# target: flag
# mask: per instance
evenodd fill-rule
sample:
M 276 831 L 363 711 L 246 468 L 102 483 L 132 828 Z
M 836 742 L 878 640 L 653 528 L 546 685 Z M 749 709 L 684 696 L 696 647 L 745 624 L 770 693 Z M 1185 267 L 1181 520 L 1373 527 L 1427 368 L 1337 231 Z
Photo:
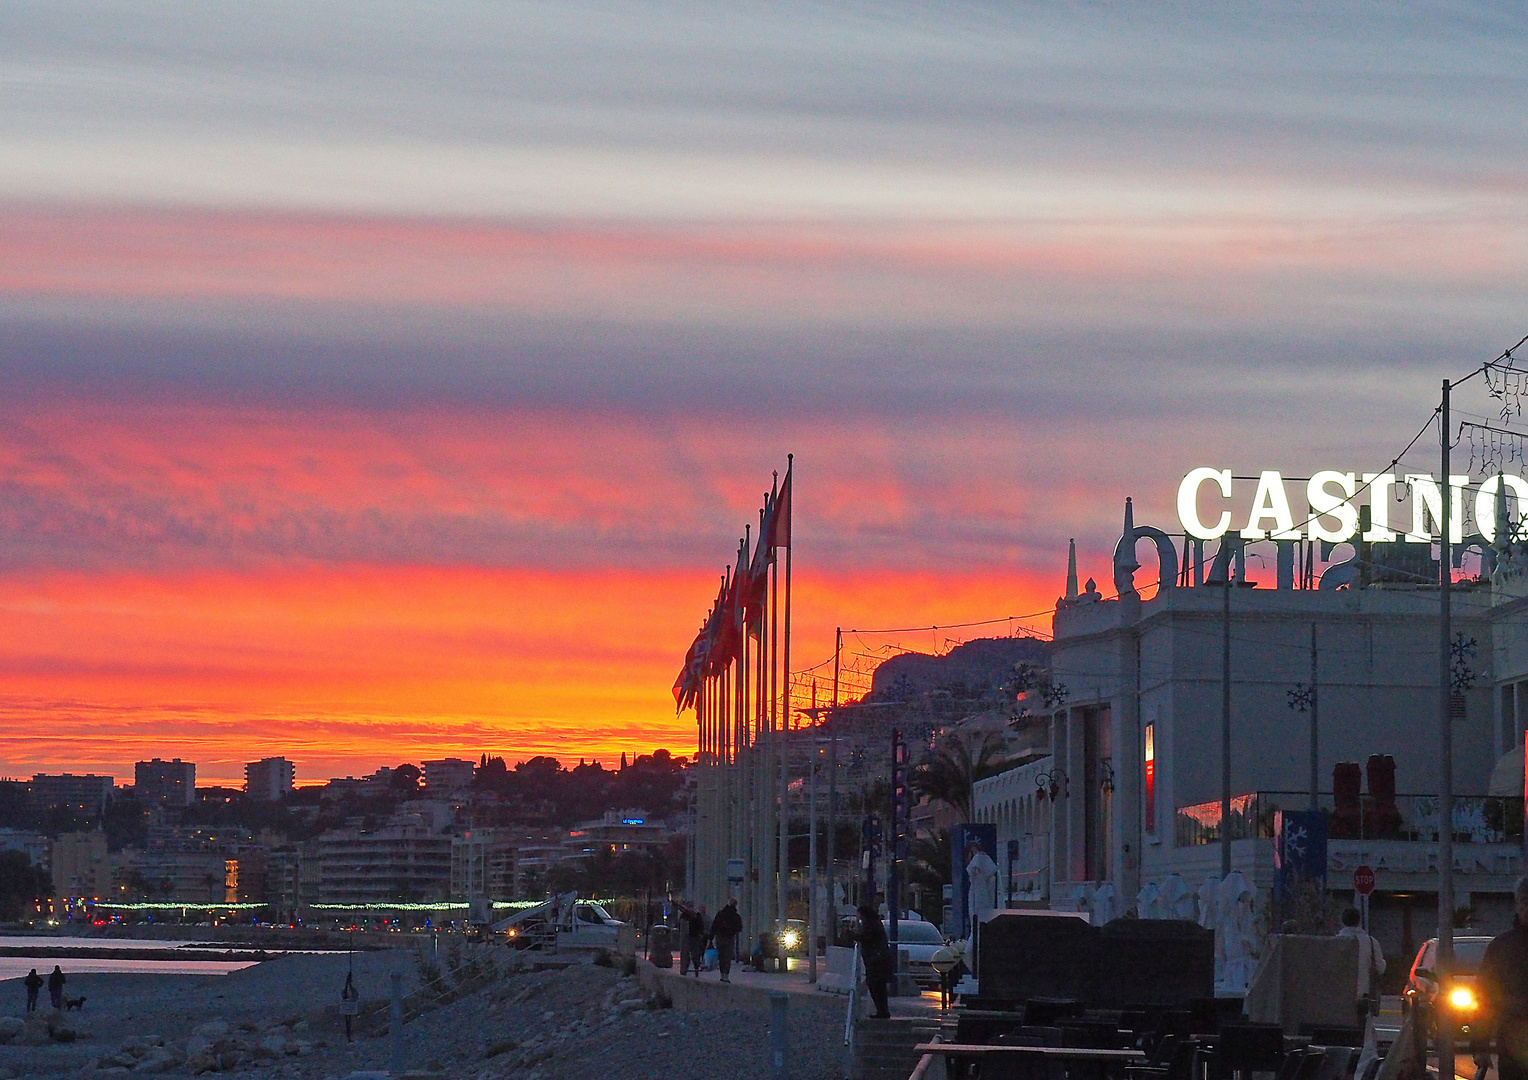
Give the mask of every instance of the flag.
M 773 552 L 767 542 L 776 497 L 772 492 L 767 499 L 761 523 L 758 541 L 749 563 L 744 596 L 745 624 L 750 634 L 758 637 L 762 632 L 768 590 L 768 578 L 769 568 L 773 561 Z
M 738 657 L 740 644 L 739 619 L 742 585 L 746 572 L 746 568 L 731 574 L 730 583 L 724 585 L 717 613 L 717 631 L 709 654 L 708 667 L 714 673 L 718 672 Z M 741 569 L 747 557 L 745 548 L 740 544 L 738 565 Z
M 791 492 L 793 464 L 788 467 L 786 476 L 777 494 L 771 501 L 771 512 L 765 532 L 769 548 L 773 550 L 778 548 L 791 546 L 792 506 Z

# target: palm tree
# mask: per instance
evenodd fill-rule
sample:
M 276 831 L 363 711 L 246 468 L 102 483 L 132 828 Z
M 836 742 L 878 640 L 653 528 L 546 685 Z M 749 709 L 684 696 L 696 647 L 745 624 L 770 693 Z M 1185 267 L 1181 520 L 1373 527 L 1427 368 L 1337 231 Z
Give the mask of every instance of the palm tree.
M 972 821 L 974 783 L 1002 772 L 1007 765 L 1004 745 L 1000 736 L 988 731 L 971 736 L 955 735 L 948 737 L 930 759 L 913 770 L 910 780 L 913 790 L 934 800 L 943 802 L 955 809 L 964 821 Z

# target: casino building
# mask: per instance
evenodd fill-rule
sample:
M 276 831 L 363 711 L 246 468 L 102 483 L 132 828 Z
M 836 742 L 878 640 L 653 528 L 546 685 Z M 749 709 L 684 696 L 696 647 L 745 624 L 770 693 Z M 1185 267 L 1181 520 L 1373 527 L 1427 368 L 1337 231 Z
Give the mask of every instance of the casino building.
M 1346 901 L 1358 865 L 1376 870 L 1369 925 L 1389 951 L 1406 957 L 1436 927 L 1439 818 L 1439 597 L 1437 556 L 1427 529 L 1438 514 L 1423 477 L 1407 478 L 1415 509 L 1411 532 L 1390 533 L 1381 506 L 1364 505 L 1299 534 L 1287 509 L 1268 531 L 1265 474 L 1246 530 L 1229 531 L 1227 511 L 1213 536 L 1198 518 L 1197 489 L 1179 499 L 1185 530 L 1175 535 L 1135 523 L 1129 499 L 1112 565 L 1113 597 L 1078 587 L 1075 552 L 1054 615 L 1049 684 L 1025 695 L 1026 720 L 1048 731 L 1051 755 L 977 784 L 975 817 L 997 825 L 1000 866 L 1012 901 L 1066 909 L 1126 911 L 1176 873 L 1191 893 L 1221 870 L 1221 829 L 1229 829 L 1232 866 L 1251 882 L 1265 913 L 1274 879 L 1273 821 L 1276 810 L 1306 810 L 1312 801 L 1310 683 L 1316 682 L 1315 802 L 1328 813 L 1327 887 L 1334 901 Z M 1453 584 L 1453 822 L 1456 904 L 1482 933 L 1510 923 L 1510 893 L 1523 863 L 1523 746 L 1528 717 L 1528 544 L 1516 542 L 1506 497 L 1523 491 L 1513 479 L 1482 485 L 1472 534 L 1457 515 L 1452 529 L 1476 574 Z M 1229 647 L 1231 816 L 1221 821 L 1223 664 Z M 1348 540 L 1352 555 L 1315 575 L 1317 543 L 1330 550 Z M 1263 558 L 1273 580 L 1250 581 L 1246 564 Z M 1156 582 L 1141 572 L 1137 548 L 1156 562 Z

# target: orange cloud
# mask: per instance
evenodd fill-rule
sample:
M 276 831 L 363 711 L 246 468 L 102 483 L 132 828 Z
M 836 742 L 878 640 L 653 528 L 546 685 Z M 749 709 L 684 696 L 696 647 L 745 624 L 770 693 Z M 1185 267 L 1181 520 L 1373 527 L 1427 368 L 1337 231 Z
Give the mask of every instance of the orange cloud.
M 277 753 L 296 759 L 301 777 L 312 779 L 437 755 L 493 753 L 604 757 L 663 746 L 682 754 L 693 749 L 693 719 L 674 716 L 668 687 L 710 595 L 706 572 L 550 572 L 357 566 L 348 568 L 174 575 L 15 574 L 0 581 L 0 736 L 8 747 L 5 768 L 16 775 L 67 768 L 130 775 L 133 760 L 154 754 L 197 760 L 201 779 L 236 781 L 246 760 Z M 803 667 L 831 654 L 833 625 L 864 627 L 893 615 L 906 626 L 1041 609 L 1054 589 L 1018 575 L 825 574 L 807 571 L 796 579 L 796 654 Z M 1011 630 L 998 627 L 874 637 L 876 647 L 928 648 Z

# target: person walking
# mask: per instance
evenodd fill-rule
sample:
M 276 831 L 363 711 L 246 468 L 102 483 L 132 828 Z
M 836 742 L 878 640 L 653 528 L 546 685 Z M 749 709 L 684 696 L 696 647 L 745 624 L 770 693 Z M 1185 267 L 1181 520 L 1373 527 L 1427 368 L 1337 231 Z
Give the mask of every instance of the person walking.
M 30 1013 L 36 1010 L 40 990 L 44 984 L 44 980 L 38 973 L 34 966 L 23 981 L 27 996 L 27 1002 L 26 1011 Z
M 696 908 L 684 908 L 681 915 L 684 925 L 684 955 L 688 957 L 691 967 L 697 979 L 704 963 L 707 936 L 706 929 L 706 909 L 704 903 Z M 686 970 L 682 964 L 680 975 L 684 975 Z
M 1358 968 L 1355 1011 L 1359 1028 L 1366 1028 L 1370 1017 L 1379 1012 L 1378 977 L 1385 973 L 1386 963 L 1379 943 L 1361 927 L 1361 915 L 1358 909 L 1350 906 L 1344 910 L 1341 918 L 1343 925 L 1336 937 L 1355 939 L 1358 946 Z
M 736 899 L 730 899 L 725 907 L 719 911 L 712 923 L 711 932 L 717 952 L 720 981 L 729 984 L 731 963 L 735 952 L 737 935 L 742 932 L 743 926 L 741 918 L 738 912 Z
M 1475 1063 L 1481 1071 L 1489 1067 L 1494 1046 L 1499 1080 L 1528 1080 L 1528 875 L 1517 880 L 1514 892 L 1515 915 L 1512 927 L 1492 940 L 1487 947 L 1477 977 L 1476 988 L 1480 1001 L 1479 1014 L 1486 1019 L 1477 1031 L 1473 1049 Z
M 66 977 L 62 972 L 60 966 L 56 965 L 54 970 L 47 979 L 47 986 L 50 994 L 51 1004 L 54 1009 L 61 1009 L 63 1004 L 63 991 L 66 981 Z
M 860 947 L 862 962 L 864 966 L 867 986 L 876 1009 L 871 1018 L 889 1020 L 888 985 L 894 973 L 892 953 L 885 929 L 875 908 L 869 904 L 863 904 L 858 907 L 859 925 L 854 936 Z

